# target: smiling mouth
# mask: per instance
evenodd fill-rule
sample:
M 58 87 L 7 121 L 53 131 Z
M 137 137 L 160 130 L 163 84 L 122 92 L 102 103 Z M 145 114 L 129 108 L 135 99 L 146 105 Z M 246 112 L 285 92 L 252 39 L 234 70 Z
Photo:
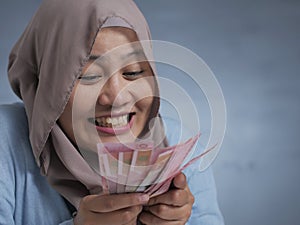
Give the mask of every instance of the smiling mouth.
M 129 113 L 124 115 L 111 117 L 107 116 L 108 117 L 99 117 L 94 119 L 94 123 L 96 126 L 112 128 L 113 127 L 117 128 L 120 127 L 126 126 L 130 121 L 133 115 L 135 115 L 135 113 Z
M 123 114 L 118 116 L 105 116 L 93 118 L 89 118 L 88 121 L 96 126 L 96 129 L 99 131 L 110 134 L 118 134 L 123 133 L 129 131 L 132 125 L 133 121 L 133 117 L 136 113 L 132 112 L 134 113 Z

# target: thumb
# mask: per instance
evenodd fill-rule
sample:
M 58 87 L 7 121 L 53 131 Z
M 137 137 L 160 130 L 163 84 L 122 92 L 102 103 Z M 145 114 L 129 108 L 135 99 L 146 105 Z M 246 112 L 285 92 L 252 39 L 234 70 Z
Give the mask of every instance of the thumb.
M 185 189 L 185 188 L 187 185 L 186 177 L 182 172 L 180 173 L 174 177 L 173 181 L 173 185 L 171 185 L 175 188 L 180 189 Z

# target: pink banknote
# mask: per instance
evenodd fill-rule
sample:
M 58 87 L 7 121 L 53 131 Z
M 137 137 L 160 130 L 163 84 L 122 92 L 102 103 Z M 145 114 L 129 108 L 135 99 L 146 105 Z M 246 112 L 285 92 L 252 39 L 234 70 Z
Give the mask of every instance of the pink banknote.
M 163 148 L 154 148 L 153 142 L 146 141 L 142 141 L 131 143 L 121 144 L 123 143 L 110 143 L 98 144 L 99 171 L 101 175 L 104 193 L 112 193 L 141 192 L 145 192 L 152 196 L 158 195 L 168 191 L 173 178 L 184 169 L 201 158 L 205 154 L 212 150 L 215 146 L 205 151 L 192 159 L 183 165 L 183 163 L 194 147 L 200 137 L 200 133 L 185 142 L 177 145 Z

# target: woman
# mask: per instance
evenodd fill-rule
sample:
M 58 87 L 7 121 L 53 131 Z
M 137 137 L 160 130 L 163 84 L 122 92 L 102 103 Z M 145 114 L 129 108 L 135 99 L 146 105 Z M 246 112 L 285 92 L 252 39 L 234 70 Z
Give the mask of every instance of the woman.
M 9 149 L 20 148 L 10 141 L 9 146 L 3 147 L 5 154 L 9 155 L 13 162 L 4 164 L 3 171 L 10 171 L 1 175 L 1 189 L 6 190 L 2 197 L 8 203 L 0 208 L 7 217 L 1 219 L 1 224 L 94 224 L 176 224 L 212 224 L 222 224 L 222 220 L 215 197 L 215 189 L 211 172 L 196 173 L 189 170 L 185 171 L 187 178 L 182 173 L 176 176 L 169 191 L 158 196 L 149 199 L 148 194 L 134 193 L 103 195 L 101 180 L 96 172 L 91 158 L 86 157 L 85 149 L 93 150 L 96 142 L 129 142 L 153 134 L 152 138 L 160 145 L 172 144 L 171 134 L 164 134 L 162 123 L 152 129 L 150 121 L 158 118 L 159 101 L 154 66 L 146 61 L 152 58 L 147 46 L 136 41 L 150 40 L 148 27 L 143 16 L 131 0 L 118 1 L 104 0 L 46 0 L 42 4 L 23 34 L 11 52 L 9 64 L 9 77 L 13 90 L 23 100 L 28 122 L 30 143 L 37 164 L 51 186 L 75 208 L 72 220 L 64 202 L 36 173 L 27 172 L 28 165 L 33 166 L 30 160 L 21 163 L 20 156 L 14 150 L 12 155 Z M 9 176 L 21 177 L 27 181 L 21 182 L 26 187 L 20 191 L 17 187 L 12 193 L 5 182 Z M 16 117 L 23 112 L 19 106 L 11 106 L 10 113 L 17 110 Z M 41 204 L 37 206 L 38 198 L 45 198 L 43 202 L 53 201 L 55 205 Z M 17 128 L 11 133 L 18 131 L 23 139 L 27 134 Z M 16 173 L 15 164 L 24 164 L 26 168 L 18 168 Z M 31 157 L 27 150 L 29 143 L 25 144 L 26 158 Z M 34 213 L 30 212 L 29 205 L 37 208 Z M 174 128 L 174 124 L 163 121 L 166 125 Z M 34 179 L 28 179 L 29 174 L 34 174 Z M 7 121 L 8 114 L 0 121 Z M 18 186 L 15 180 L 11 185 Z M 17 203 L 21 197 L 21 203 Z

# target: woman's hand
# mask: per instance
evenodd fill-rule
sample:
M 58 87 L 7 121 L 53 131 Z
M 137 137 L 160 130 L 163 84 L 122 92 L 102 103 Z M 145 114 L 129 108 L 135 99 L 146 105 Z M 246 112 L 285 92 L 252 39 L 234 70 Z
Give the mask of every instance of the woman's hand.
M 147 203 L 149 199 L 149 196 L 144 194 L 138 193 L 132 193 L 128 194 L 101 195 L 89 195 L 85 197 L 81 200 L 79 208 L 76 216 L 74 219 L 74 225 L 103 225 L 101 224 L 110 225 L 136 225 L 137 219 L 138 214 L 142 211 L 142 205 Z
M 147 205 L 143 211 L 140 215 L 139 219 L 143 224 L 150 225 L 156 224 L 159 225 L 181 225 L 185 224 L 188 220 L 191 214 L 192 208 L 194 201 L 194 197 L 191 192 L 187 184 L 185 174 L 181 173 L 173 179 L 173 188 L 167 192 L 161 195 L 151 198 Z

